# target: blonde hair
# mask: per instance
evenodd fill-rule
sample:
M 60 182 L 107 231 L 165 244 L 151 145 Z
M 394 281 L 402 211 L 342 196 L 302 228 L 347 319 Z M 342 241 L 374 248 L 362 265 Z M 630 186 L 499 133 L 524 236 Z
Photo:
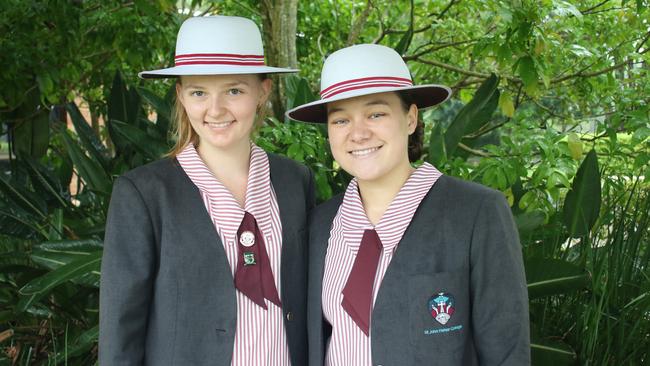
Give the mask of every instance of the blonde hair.
M 172 111 L 172 128 L 169 133 L 176 142 L 169 152 L 164 155 L 166 157 L 174 157 L 180 153 L 187 145 L 191 143 L 198 148 L 200 140 L 198 135 L 194 130 L 184 107 L 181 102 L 178 93 L 174 97 L 174 105 Z M 257 108 L 253 130 L 251 133 L 251 139 L 255 136 L 259 130 L 263 125 L 268 110 L 266 102 Z M 266 74 L 258 74 L 261 82 L 269 78 Z M 181 85 L 180 76 L 177 80 L 177 85 Z

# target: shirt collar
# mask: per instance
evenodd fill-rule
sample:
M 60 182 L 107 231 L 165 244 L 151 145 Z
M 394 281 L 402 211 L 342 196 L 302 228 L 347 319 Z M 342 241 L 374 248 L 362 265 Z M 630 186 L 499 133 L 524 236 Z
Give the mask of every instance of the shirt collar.
M 414 214 L 424 197 L 442 173 L 429 163 L 424 163 L 412 173 L 393 200 L 377 225 L 373 227 L 366 215 L 358 188 L 358 182 L 355 177 L 347 187 L 341 207 L 341 225 L 343 233 L 347 238 L 359 238 L 355 240 L 345 240 L 356 249 L 360 243 L 360 237 L 365 229 L 376 229 L 385 251 L 392 251 L 401 239 Z
M 243 216 L 244 211 L 251 213 L 258 222 L 267 218 L 270 214 L 271 187 L 269 162 L 267 154 L 260 148 L 251 142 L 251 146 L 249 170 L 244 209 L 240 206 L 227 188 L 215 177 L 201 158 L 193 144 L 189 144 L 177 155 L 177 159 L 188 176 L 197 187 L 201 191 L 213 197 L 218 195 L 226 202 L 221 202 L 227 204 L 229 209 L 235 210 L 241 214 L 240 221 Z

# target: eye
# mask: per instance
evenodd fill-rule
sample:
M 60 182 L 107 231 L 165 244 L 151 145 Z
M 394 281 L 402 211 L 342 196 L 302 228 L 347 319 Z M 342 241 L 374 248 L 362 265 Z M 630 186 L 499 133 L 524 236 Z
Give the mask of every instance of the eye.
M 349 121 L 346 119 L 334 119 L 330 121 L 330 124 L 335 125 L 342 125 L 347 123 Z
M 204 92 L 199 90 L 197 90 L 190 92 L 190 94 L 191 96 L 200 97 L 204 96 L 205 94 Z
M 239 95 L 243 93 L 244 92 L 240 89 L 236 88 L 230 88 L 227 93 L 230 95 Z
M 371 119 L 375 119 L 380 118 L 386 115 L 386 113 L 378 112 L 374 112 L 376 113 L 371 113 L 369 118 Z

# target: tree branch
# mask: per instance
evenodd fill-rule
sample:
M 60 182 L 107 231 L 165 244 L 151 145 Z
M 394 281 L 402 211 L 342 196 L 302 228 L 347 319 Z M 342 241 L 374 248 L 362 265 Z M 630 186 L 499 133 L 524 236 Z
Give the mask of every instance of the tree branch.
M 580 13 L 584 15 L 590 14 L 593 10 L 609 2 L 611 0 L 605 0 L 591 7 L 584 10 L 580 10 Z
M 368 0 L 365 8 L 352 26 L 347 40 L 346 45 L 349 46 L 354 44 L 358 38 L 363 28 L 369 17 L 370 13 L 372 9 L 372 5 L 371 0 Z
M 465 151 L 478 156 L 485 157 L 493 157 L 493 155 L 489 153 L 479 150 L 473 149 L 464 144 L 460 142 L 459 141 L 458 146 L 458 147 Z
M 562 77 L 554 79 L 549 82 L 552 84 L 559 83 L 573 78 L 580 77 L 585 77 L 585 78 L 597 76 L 606 73 L 623 67 L 629 64 L 631 60 L 627 59 L 619 63 L 601 70 L 596 71 L 588 73 L 583 73 L 583 70 L 579 71 L 579 72 Z
M 460 2 L 460 0 L 451 0 L 449 3 L 439 14 L 431 13 L 430 16 L 436 15 L 437 19 L 441 19 L 449 10 L 455 3 Z
M 432 47 L 426 49 L 422 51 L 415 53 L 412 55 L 408 55 L 403 57 L 404 61 L 407 61 L 419 58 L 421 56 L 427 53 L 434 52 L 448 47 L 452 47 L 469 43 L 475 42 L 479 39 L 469 39 L 471 40 L 457 41 L 459 42 L 444 43 L 437 46 L 433 46 L 433 43 L 429 43 L 418 47 L 418 50 L 424 46 L 432 45 Z

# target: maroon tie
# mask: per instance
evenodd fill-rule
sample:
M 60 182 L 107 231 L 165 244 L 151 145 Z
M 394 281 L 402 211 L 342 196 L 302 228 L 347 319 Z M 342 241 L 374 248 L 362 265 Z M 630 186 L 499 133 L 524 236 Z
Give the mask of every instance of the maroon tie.
M 382 249 L 382 244 L 375 230 L 365 230 L 361 242 L 356 258 L 346 284 L 342 292 L 343 296 L 342 307 L 350 316 L 364 333 L 368 336 L 369 334 L 370 317 L 372 308 L 373 292 L 373 286 L 380 256 Z
M 264 299 L 267 299 L 276 305 L 281 307 L 281 302 L 279 298 L 264 241 L 263 236 L 252 214 L 245 212 L 242 222 L 237 232 L 238 250 L 238 258 L 237 269 L 235 273 L 235 287 L 257 304 L 265 309 L 267 309 Z

